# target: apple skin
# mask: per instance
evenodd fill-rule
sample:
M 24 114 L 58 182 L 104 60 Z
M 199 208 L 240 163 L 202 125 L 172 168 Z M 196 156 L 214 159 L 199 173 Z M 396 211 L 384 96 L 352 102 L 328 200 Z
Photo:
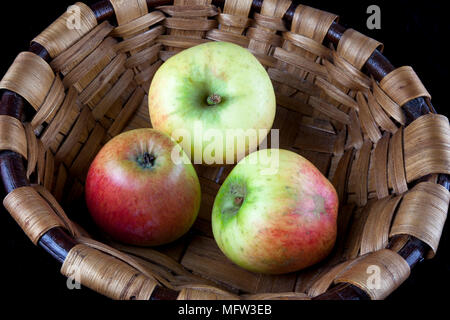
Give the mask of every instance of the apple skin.
M 194 162 L 194 155 L 200 155 L 195 160 L 195 164 L 221 165 L 227 163 L 226 158 L 227 150 L 234 149 L 234 145 L 226 145 L 227 130 L 270 130 L 274 122 L 276 110 L 276 100 L 273 86 L 267 72 L 258 60 L 246 49 L 234 44 L 226 42 L 211 42 L 190 48 L 170 58 L 161 66 L 154 76 L 149 92 L 149 109 L 153 127 L 166 133 L 174 138 L 190 156 Z M 207 150 L 212 141 L 205 138 L 199 143 L 194 143 L 194 137 L 199 138 L 194 127 L 200 124 L 204 132 L 211 129 L 218 130 L 223 138 L 222 159 L 215 161 L 216 157 L 211 157 Z M 246 138 L 245 150 L 239 151 L 229 151 L 234 157 L 233 162 L 227 164 L 234 164 L 246 155 L 256 150 Z M 184 130 L 190 134 L 191 139 L 180 139 L 173 134 L 177 130 Z M 216 105 L 208 105 L 208 98 L 215 95 L 221 96 L 221 102 Z M 266 135 L 261 135 L 258 140 L 258 145 L 265 139 Z M 205 159 L 205 154 L 211 159 Z
M 283 274 L 298 271 L 318 263 L 329 255 L 335 244 L 337 233 L 338 197 L 333 186 L 312 163 L 295 153 L 279 149 L 279 169 L 276 175 L 263 175 L 263 170 L 268 167 L 260 161 L 256 163 L 241 161 L 230 174 L 219 191 L 214 203 L 212 217 L 212 226 L 215 239 L 222 252 L 232 261 L 239 266 L 253 272 L 265 274 Z M 262 155 L 260 150 L 248 156 L 245 160 L 251 160 Z
M 116 240 L 128 244 L 140 246 L 155 246 L 170 243 L 184 235 L 192 226 L 198 214 L 201 200 L 201 193 L 199 180 L 191 163 L 180 147 L 168 136 L 153 129 L 139 129 L 124 133 L 114 138 L 105 145 L 95 158 L 89 170 L 86 183 L 85 196 L 88 208 L 95 223 L 106 233 Z M 171 154 L 174 148 L 178 148 L 184 160 L 179 165 L 172 161 Z M 144 154 L 152 155 L 154 159 L 154 165 L 145 161 Z

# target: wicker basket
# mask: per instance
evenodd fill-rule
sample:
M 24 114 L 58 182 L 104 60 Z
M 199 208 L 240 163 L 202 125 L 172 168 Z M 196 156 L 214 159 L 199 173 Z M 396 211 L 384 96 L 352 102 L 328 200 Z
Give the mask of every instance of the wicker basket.
M 0 164 L 2 178 L 7 194 L 3 204 L 34 244 L 42 247 L 62 263 L 61 273 L 110 298 L 119 299 L 384 299 L 409 276 L 412 267 L 424 258 L 432 258 L 437 250 L 449 207 L 450 131 L 448 119 L 435 113 L 430 101 L 431 97 L 411 67 L 394 68 L 382 54 L 383 44 L 338 24 L 338 16 L 285 0 L 230 0 L 222 1 L 200 0 L 106 0 L 90 6 L 78 2 L 34 39 L 29 50 L 19 55 L 0 83 L 2 94 L 0 108 Z M 202 205 L 198 220 L 189 234 L 171 245 L 152 249 L 124 246 L 80 227 L 80 222 L 88 213 L 82 204 L 84 180 L 91 161 L 106 142 L 123 131 L 150 126 L 147 101 L 148 88 L 155 72 L 165 60 L 182 50 L 209 41 L 229 41 L 249 49 L 267 69 L 276 90 L 278 109 L 274 127 L 280 130 L 280 147 L 299 153 L 314 163 L 335 185 L 341 201 L 337 244 L 331 256 L 319 265 L 295 274 L 269 276 L 250 273 L 230 263 L 216 246 L 211 230 L 210 215 L 215 194 L 232 167 L 197 167 L 203 190 Z

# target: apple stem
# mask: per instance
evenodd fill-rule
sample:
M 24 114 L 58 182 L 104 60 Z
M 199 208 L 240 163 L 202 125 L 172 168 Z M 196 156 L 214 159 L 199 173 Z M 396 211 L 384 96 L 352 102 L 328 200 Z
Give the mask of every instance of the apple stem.
M 241 206 L 243 204 L 244 200 L 244 198 L 242 197 L 236 197 L 234 200 L 234 204 L 237 206 Z
M 221 96 L 217 94 L 213 94 L 207 98 L 207 104 L 210 106 L 214 106 L 220 104 L 222 102 L 222 98 Z

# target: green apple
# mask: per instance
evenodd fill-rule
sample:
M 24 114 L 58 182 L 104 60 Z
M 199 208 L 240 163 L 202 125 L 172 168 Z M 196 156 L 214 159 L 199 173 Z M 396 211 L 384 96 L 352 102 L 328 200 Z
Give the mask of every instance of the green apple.
M 276 100 L 272 83 L 265 69 L 249 51 L 234 44 L 223 42 L 210 42 L 186 50 L 172 57 L 162 65 L 155 75 L 149 91 L 149 109 L 153 127 L 166 133 L 179 142 L 195 164 L 206 164 L 210 165 L 233 164 L 257 148 L 266 137 L 273 124 L 276 110 Z
M 334 187 L 312 163 L 295 153 L 284 150 L 263 150 L 252 154 L 239 163 L 230 174 L 220 189 L 214 203 L 212 217 L 212 224 L 215 240 L 225 255 L 237 265 L 254 272 L 266 274 L 282 274 L 297 271 L 315 264 L 324 259 L 331 251 L 335 243 L 337 231 L 338 198 Z M 278 171 L 268 174 L 268 169 L 273 163 L 277 159 Z M 272 157 L 271 161 L 264 161 L 268 157 Z

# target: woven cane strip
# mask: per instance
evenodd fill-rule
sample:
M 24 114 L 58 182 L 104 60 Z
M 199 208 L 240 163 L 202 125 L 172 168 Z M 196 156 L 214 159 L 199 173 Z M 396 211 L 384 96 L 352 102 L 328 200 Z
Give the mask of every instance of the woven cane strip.
M 114 47 L 117 52 L 129 52 L 150 44 L 154 42 L 158 36 L 162 35 L 165 31 L 165 28 L 162 26 L 157 26 L 147 31 L 133 37 L 120 42 Z
M 27 178 L 29 179 L 31 175 L 34 171 L 36 167 L 37 163 L 38 155 L 39 152 L 37 139 L 35 135 L 31 124 L 29 123 L 25 123 L 24 126 L 26 135 L 27 147 Z
M 377 143 L 381 139 L 382 135 L 380 130 L 375 121 L 371 112 L 370 111 L 367 100 L 364 94 L 360 90 L 357 94 L 357 101 L 359 106 L 361 125 L 364 131 L 373 143 Z
M 338 16 L 327 12 L 303 5 L 299 5 L 296 10 L 293 20 L 292 25 L 293 26 L 291 30 L 294 33 L 302 35 L 314 40 L 319 43 L 322 43 L 332 23 L 338 20 Z
M 63 102 L 65 97 L 64 87 L 62 82 L 59 76 L 56 76 L 53 83 L 51 88 L 44 102 L 38 111 L 35 115 L 31 123 L 34 129 L 35 128 L 39 127 L 45 122 L 49 123 L 53 120 L 59 108 Z
M 245 29 L 250 26 L 251 21 L 250 20 L 247 16 L 244 16 L 234 15 L 222 13 L 221 15 L 220 13 L 217 19 L 219 23 L 222 27 L 233 27 L 239 29 Z
M 0 151 L 13 151 L 21 155 L 26 159 L 28 158 L 27 139 L 24 127 L 20 121 L 13 117 L 9 116 L 1 115 L 0 118 Z
M 197 44 L 203 43 L 205 38 L 205 31 L 186 30 L 174 29 L 168 29 L 167 34 L 168 35 L 160 36 L 166 38 L 161 43 L 165 45 L 168 54 L 172 55 L 178 52 L 182 49 L 189 48 Z M 205 7 L 210 6 L 212 1 L 210 0 L 175 0 L 172 10 L 174 13 L 174 17 L 187 19 L 191 19 L 194 26 L 198 20 L 207 20 L 209 15 L 205 15 Z M 190 8 L 191 13 L 198 10 L 198 13 L 191 16 L 180 16 L 184 8 Z M 202 25 L 204 22 L 200 22 Z
M 116 28 L 112 31 L 111 36 L 116 37 L 128 38 L 129 37 L 135 35 L 144 30 L 164 20 L 165 18 L 164 14 L 159 11 L 154 11 L 143 16 L 129 22 L 125 24 L 123 24 Z
M 83 3 L 79 2 L 72 6 L 52 24 L 32 41 L 36 42 L 43 46 L 48 52 L 52 58 L 57 57 L 62 52 L 67 49 L 80 39 L 97 25 L 97 21 L 95 15 L 89 7 Z
M 373 156 L 373 162 L 375 178 L 376 188 L 378 199 L 382 199 L 389 196 L 388 171 L 388 154 L 390 138 L 390 133 L 385 133 L 383 137 L 378 142 L 376 145 Z
M 194 17 L 212 17 L 217 15 L 218 11 L 216 7 L 211 5 L 175 5 L 171 6 L 162 6 L 155 8 L 173 17 L 185 17 L 183 18 L 189 17 L 193 18 Z
M 448 119 L 444 116 L 440 115 L 429 114 L 421 117 L 415 121 L 405 129 L 404 136 L 404 147 L 406 174 L 408 182 L 421 178 L 430 174 L 450 174 L 450 128 Z
M 163 25 L 168 28 L 173 29 L 187 30 L 196 31 L 208 31 L 212 29 L 217 28 L 218 24 L 218 21 L 205 19 L 206 20 L 197 20 L 193 23 L 192 19 L 179 18 L 166 18 Z
M 71 70 L 63 79 L 64 88 L 68 88 L 71 86 L 75 86 L 80 93 L 106 66 L 116 55 L 115 48 L 117 42 L 114 38 L 108 37 L 96 48 L 80 63 Z
M 60 203 L 62 202 L 64 194 L 64 189 L 66 185 L 68 178 L 67 170 L 64 164 L 61 163 L 59 166 L 55 183 L 52 193 L 57 202 Z
M 255 23 L 257 27 L 265 28 L 265 29 L 277 31 L 287 31 L 287 29 L 284 22 L 282 18 L 277 15 L 272 15 L 274 16 L 256 13 L 255 12 L 254 17 Z M 270 1 L 264 1 L 263 6 L 262 13 L 264 9 L 264 6 L 268 7 L 269 6 L 265 4 L 272 2 Z M 284 6 L 277 7 L 282 9 L 280 10 L 284 10 L 284 8 L 286 12 L 288 8 L 285 4 Z M 281 9 L 276 9 L 279 13 L 283 11 L 278 11 Z
M 66 138 L 64 142 L 59 149 L 55 156 L 57 162 L 62 162 L 69 166 L 71 164 L 70 157 L 71 153 L 75 148 L 76 145 L 81 141 L 83 141 L 82 136 L 87 131 L 88 123 L 94 122 L 93 116 L 88 107 L 84 107 L 81 112 L 79 117 L 70 133 Z
M 289 41 L 294 45 L 307 51 L 319 57 L 324 58 L 331 58 L 331 50 L 319 43 L 307 37 L 302 35 L 289 32 L 283 32 L 283 39 Z
M 416 98 L 423 97 L 431 99 L 431 96 L 417 75 L 411 67 L 406 66 L 397 69 L 388 74 L 380 83 L 381 88 L 399 105 L 402 106 L 408 102 Z
M 122 94 L 131 83 L 133 79 L 134 74 L 132 70 L 128 69 L 121 77 L 116 83 L 113 87 L 104 97 L 98 105 L 93 109 L 92 114 L 97 121 L 103 118 L 109 109 L 112 105 Z
M 404 152 L 403 143 L 404 139 L 403 128 L 400 128 L 392 137 L 389 145 L 388 166 L 388 175 L 390 187 L 392 187 L 395 194 L 399 195 L 405 193 L 408 189 L 405 168 Z
M 126 68 L 131 69 L 137 67 L 146 63 L 150 63 L 150 64 L 155 62 L 157 61 L 159 56 L 159 52 L 161 48 L 161 44 L 157 43 L 157 44 L 151 46 L 133 55 L 129 58 L 127 60 L 125 66 Z
M 328 271 L 321 275 L 311 286 L 308 291 L 308 297 L 316 297 L 326 292 L 333 283 L 334 280 L 347 269 L 359 260 L 357 259 L 353 260 L 348 260 L 342 263 L 335 266 Z
M 279 36 L 273 33 L 262 30 L 264 29 L 258 28 L 254 28 L 252 27 L 247 30 L 247 34 L 246 34 L 251 40 L 264 43 L 270 48 L 270 46 L 274 46 L 276 47 L 281 46 L 282 42 L 282 38 Z M 255 46 L 253 42 L 253 46 L 249 44 L 249 48 L 253 50 L 255 50 Z M 263 53 L 267 53 L 269 52 L 265 52 Z
M 406 125 L 406 117 L 403 111 L 400 106 L 389 97 L 383 90 L 376 81 L 372 79 L 372 88 L 375 99 L 388 115 L 393 118 L 402 125 Z
M 51 123 L 47 128 L 40 139 L 47 150 L 63 126 L 70 114 L 70 110 L 77 107 L 77 93 L 73 86 L 71 87 L 68 92 L 62 105 L 59 109 L 54 119 Z
M 54 156 L 53 154 L 50 150 L 46 152 L 45 165 L 44 177 L 43 186 L 48 189 L 52 191 L 53 181 L 55 175 L 54 168 L 55 170 Z
M 341 72 L 343 74 L 350 78 L 354 84 L 348 88 L 365 92 L 366 90 L 370 88 L 371 84 L 371 79 L 365 74 L 341 56 L 335 51 L 332 51 L 332 60 L 334 64 Z M 339 79 L 334 79 L 337 81 Z
M 125 69 L 125 64 L 127 58 L 125 54 L 121 53 L 116 56 L 108 65 L 105 69 L 103 69 L 91 83 L 80 93 L 79 98 L 80 102 L 84 104 L 89 104 L 107 85 L 113 78 L 120 75 Z
M 226 31 L 216 29 L 212 29 L 214 30 L 211 30 L 207 33 L 206 38 L 211 40 L 216 41 L 230 42 L 236 44 L 245 48 L 248 48 L 250 40 L 245 36 L 240 34 L 233 33 Z
M 350 267 L 335 279 L 334 283 L 350 283 L 358 287 L 367 293 L 372 300 L 381 300 L 385 298 L 409 277 L 410 269 L 406 261 L 398 254 L 390 250 L 386 249 L 369 254 Z
M 373 116 L 376 123 L 385 131 L 389 132 L 393 134 L 398 130 L 398 128 L 394 123 L 387 115 L 386 113 L 380 105 L 376 100 L 372 92 L 373 91 L 368 90 L 367 92 L 368 98 L 368 102 L 369 108 Z
M 61 206 L 50 191 L 46 188 L 40 185 L 34 185 L 33 187 L 40 195 L 49 205 L 55 213 L 61 220 L 64 224 L 64 226 L 70 233 L 72 236 L 76 237 L 80 236 L 80 232 L 78 231 L 76 226 L 69 218 Z
M 307 6 L 299 5 L 295 12 L 290 30 L 292 34 L 298 34 L 307 38 L 316 43 L 316 46 L 320 46 L 326 35 L 328 29 L 335 20 L 337 20 L 337 16 Z M 282 48 L 276 48 L 282 50 L 289 52 L 295 62 L 295 57 L 300 60 L 300 64 L 293 63 L 291 58 L 289 62 L 276 55 L 282 53 L 283 51 L 275 52 L 274 57 L 280 60 L 278 68 L 283 70 L 284 69 L 293 74 L 298 74 L 299 77 L 307 80 L 313 82 L 316 76 L 321 76 L 323 79 L 328 77 L 327 71 L 325 67 L 319 63 L 318 55 L 311 52 L 301 46 L 297 46 L 295 42 L 286 41 Z M 280 90 L 288 95 L 293 94 L 283 85 Z M 307 99 L 306 95 L 298 94 L 303 99 Z M 321 69 L 321 73 L 313 72 L 318 69 Z M 315 47 L 309 43 L 308 47 Z M 319 115 L 316 111 L 315 116 Z
M 329 78 L 333 80 L 337 84 L 344 88 L 358 90 L 365 90 L 370 87 L 366 82 L 365 78 L 359 73 L 356 73 L 360 71 L 356 69 L 344 60 L 337 57 L 334 51 L 333 56 L 334 64 L 327 60 L 322 60 L 323 65 L 327 71 L 325 78 Z M 354 72 L 349 74 L 349 68 L 345 68 L 346 65 L 350 65 Z M 339 64 L 339 62 L 343 62 L 344 63 Z
M 387 198 L 379 200 L 377 202 L 370 211 L 362 234 L 360 254 L 363 255 L 383 249 L 387 247 L 389 243 L 389 234 L 394 214 L 403 196 L 398 196 L 394 198 Z
M 316 76 L 319 76 L 323 78 L 327 78 L 328 74 L 326 68 L 322 65 L 315 63 L 315 61 L 298 55 L 278 47 L 276 48 L 273 56 L 277 59 L 292 66 L 303 70 Z
M 148 9 L 146 0 L 126 0 L 128 1 L 120 0 L 110 0 L 111 5 L 112 4 L 119 26 L 130 22 L 147 14 L 148 13 Z
M 17 93 L 27 100 L 36 110 L 39 110 L 45 99 L 53 83 L 55 76 L 51 68 L 42 58 L 31 52 L 22 52 L 17 57 L 12 65 L 9 69 L 0 83 L 0 89 L 6 89 Z
M 43 235 L 52 228 L 65 226 L 63 221 L 58 217 L 46 201 L 31 187 L 22 187 L 13 191 L 4 199 L 3 204 L 7 210 L 34 244 L 36 245 L 41 237 Z
M 360 206 L 366 206 L 368 199 L 368 183 L 369 167 L 372 148 L 373 145 L 370 140 L 365 140 L 360 150 L 357 151 L 355 160 L 353 163 L 348 183 L 348 193 L 355 194 L 355 198 L 349 202 L 355 203 Z
M 222 290 L 207 286 L 199 285 L 197 286 L 190 286 L 183 288 L 178 295 L 177 300 L 237 300 L 241 299 L 237 296 Z
M 145 276 L 127 264 L 111 256 L 82 244 L 74 247 L 69 253 L 61 269 L 61 273 L 66 276 L 80 282 L 81 284 L 114 300 L 148 300 L 157 284 L 155 280 Z
M 219 20 L 225 21 L 225 24 L 221 26 L 221 30 L 227 32 L 238 34 L 242 34 L 247 26 L 249 25 L 248 18 L 252 4 L 253 0 L 226 0 L 225 3 L 223 13 L 220 15 L 219 15 Z M 223 16 L 221 19 L 220 17 L 222 14 Z
M 40 138 L 37 141 L 38 148 L 37 165 L 37 182 L 38 184 L 42 184 L 44 180 L 45 160 L 46 149 L 45 148 Z
M 450 192 L 443 187 L 437 184 L 430 182 L 425 182 L 418 185 L 404 196 L 403 201 L 395 218 L 390 235 L 392 237 L 396 235 L 411 235 L 421 240 L 429 245 L 432 250 L 429 257 L 433 257 L 437 251 L 443 229 L 447 216 L 450 198 Z
M 348 29 L 344 34 L 341 39 L 337 48 L 337 53 L 346 60 L 359 70 L 361 70 L 367 61 L 376 49 L 382 50 L 383 45 L 379 42 L 368 37 L 352 29 Z
M 293 292 L 286 292 L 284 293 L 265 293 L 250 295 L 243 295 L 240 297 L 244 300 L 260 301 L 261 300 L 284 300 L 303 301 L 307 301 L 311 300 L 307 295 L 303 293 Z
M 55 72 L 61 72 L 64 76 L 66 75 L 85 58 L 93 52 L 110 33 L 114 28 L 106 21 L 96 27 L 68 49 L 64 51 L 49 63 Z

